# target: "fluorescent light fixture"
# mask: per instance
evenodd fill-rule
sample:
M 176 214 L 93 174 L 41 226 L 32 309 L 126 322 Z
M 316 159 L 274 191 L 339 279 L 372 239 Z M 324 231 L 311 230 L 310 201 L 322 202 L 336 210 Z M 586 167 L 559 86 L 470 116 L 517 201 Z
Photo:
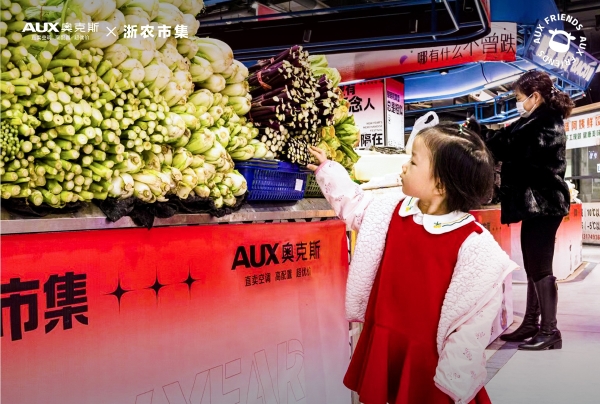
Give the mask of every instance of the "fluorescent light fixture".
M 365 79 L 359 79 L 361 80 L 356 80 L 352 81 L 344 82 L 339 83 L 340 86 L 350 85 L 360 83 L 366 81 Z
M 501 85 L 510 83 L 518 79 L 521 75 L 520 73 L 515 75 L 507 77 L 503 79 L 491 82 L 484 85 L 484 88 L 487 89 L 493 88 Z

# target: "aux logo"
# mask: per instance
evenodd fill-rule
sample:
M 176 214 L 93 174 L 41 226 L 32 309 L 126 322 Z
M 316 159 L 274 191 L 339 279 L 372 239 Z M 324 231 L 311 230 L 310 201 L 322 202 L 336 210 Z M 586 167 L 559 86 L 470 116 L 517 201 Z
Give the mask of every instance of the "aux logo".
M 585 59 L 585 51 L 587 44 L 587 40 L 585 36 L 580 36 L 577 46 L 572 46 L 572 41 L 576 41 L 577 37 L 565 30 L 557 29 L 550 29 L 550 23 L 556 23 L 564 25 L 565 27 L 572 26 L 572 30 L 581 31 L 583 28 L 582 24 L 575 18 L 566 14 L 558 14 L 545 17 L 543 21 L 538 21 L 533 36 L 534 36 L 533 43 L 537 44 L 537 48 L 534 52 L 544 63 L 561 69 L 566 71 L 576 69 L 574 73 L 581 77 L 587 77 L 589 74 L 587 66 L 583 66 Z
M 550 40 L 549 47 L 553 50 L 558 53 L 564 53 L 568 51 L 570 47 L 571 41 L 576 39 L 576 37 L 563 30 L 549 30 L 549 33 L 553 35 Z M 567 40 L 567 44 L 557 41 L 554 39 L 556 35 L 560 35 L 564 36 Z

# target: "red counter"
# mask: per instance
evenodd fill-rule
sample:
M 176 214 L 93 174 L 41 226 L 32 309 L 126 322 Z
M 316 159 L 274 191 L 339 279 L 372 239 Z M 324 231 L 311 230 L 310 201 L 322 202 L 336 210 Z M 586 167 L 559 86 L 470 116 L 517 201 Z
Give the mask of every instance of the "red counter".
M 553 266 L 555 276 L 560 280 L 568 278 L 582 263 L 582 204 L 572 204 L 569 215 L 564 217 L 563 221 L 557 233 Z M 496 206 L 471 212 L 479 222 L 485 226 L 491 232 L 502 247 L 517 264 L 524 266 L 520 244 L 520 237 L 521 223 L 506 225 L 500 225 L 500 208 Z M 513 281 L 526 282 L 525 271 L 521 270 L 513 272 Z
M 2 381 L 1 402 L 16 404 L 53 403 L 69 404 L 268 403 L 348 403 L 350 394 L 341 382 L 348 364 L 348 325 L 344 317 L 344 299 L 348 251 L 344 224 L 338 220 L 309 223 L 249 224 L 218 226 L 178 226 L 147 229 L 121 229 L 2 235 L 2 323 L 1 354 Z

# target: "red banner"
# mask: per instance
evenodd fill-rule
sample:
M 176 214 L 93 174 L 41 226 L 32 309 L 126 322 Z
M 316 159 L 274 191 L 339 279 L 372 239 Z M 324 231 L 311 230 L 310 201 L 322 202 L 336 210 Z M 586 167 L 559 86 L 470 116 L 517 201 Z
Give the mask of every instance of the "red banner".
M 500 61 L 511 62 L 516 60 L 517 35 L 515 23 L 497 23 L 493 22 L 491 33 L 482 39 L 466 44 L 424 48 L 391 50 L 336 54 L 327 56 L 330 67 L 338 68 L 342 77 L 342 82 L 345 82 L 395 76 L 414 72 L 444 68 L 473 62 L 492 61 Z
M 349 361 L 348 324 L 344 319 L 344 298 L 347 263 L 347 244 L 344 224 L 338 220 L 315 223 L 263 224 L 112 230 L 1 236 L 2 350 L 2 402 L 13 404 L 52 403 L 71 404 L 236 404 L 348 403 L 350 395 L 341 382 Z
M 385 136 L 385 90 L 384 80 L 376 80 L 341 86 L 344 96 L 350 104 L 349 108 L 354 117 L 356 124 L 360 129 L 360 141 L 358 146 L 362 147 L 377 146 L 384 146 Z

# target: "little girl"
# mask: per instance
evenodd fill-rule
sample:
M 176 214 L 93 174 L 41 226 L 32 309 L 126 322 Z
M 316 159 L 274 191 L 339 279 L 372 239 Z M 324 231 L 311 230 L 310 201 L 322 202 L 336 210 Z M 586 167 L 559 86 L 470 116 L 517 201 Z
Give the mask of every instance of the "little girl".
M 310 149 L 320 165 L 310 165 L 325 196 L 340 217 L 359 234 L 347 281 L 346 315 L 350 321 L 364 321 L 364 328 L 344 380 L 345 385 L 358 393 L 363 404 L 411 404 L 492 403 L 483 387 L 486 377 L 486 360 L 484 352 L 490 340 L 491 326 L 501 307 L 503 280 L 516 266 L 501 249 L 490 234 L 468 213 L 488 198 L 493 186 L 493 160 L 479 136 L 466 128 L 452 123 L 443 123 L 423 130 L 415 137 L 411 160 L 402 167 L 403 193 L 375 196 L 366 194 L 352 181 L 342 166 L 327 160 L 325 154 L 317 148 Z

